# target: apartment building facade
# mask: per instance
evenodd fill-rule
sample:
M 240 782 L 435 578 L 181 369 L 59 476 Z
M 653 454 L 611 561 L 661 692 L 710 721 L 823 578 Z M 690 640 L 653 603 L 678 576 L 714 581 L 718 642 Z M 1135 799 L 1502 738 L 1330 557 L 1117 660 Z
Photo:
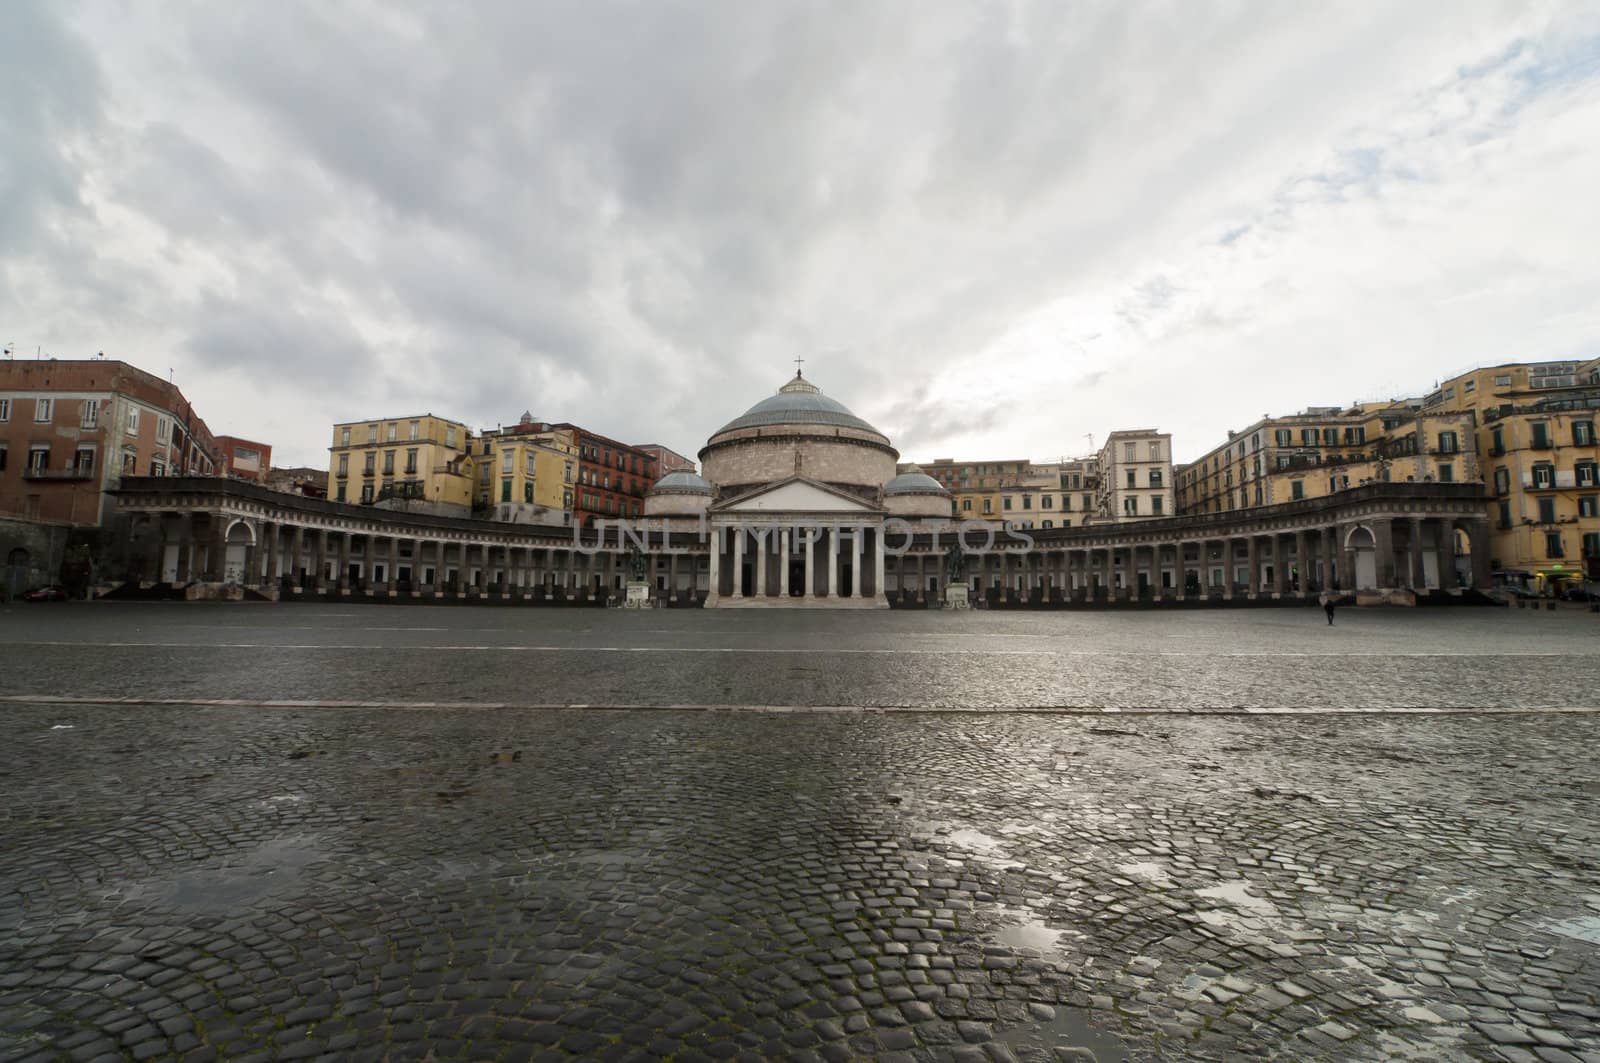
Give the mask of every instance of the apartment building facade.
M 1474 418 L 1485 483 L 1490 495 L 1491 572 L 1498 583 L 1524 586 L 1545 594 L 1582 580 L 1600 581 L 1600 446 L 1595 429 L 1600 419 L 1600 360 L 1503 364 L 1472 370 L 1445 381 L 1423 401 L 1428 410 L 1459 411 Z
M 1473 414 L 1426 407 L 1419 399 L 1347 407 L 1310 407 L 1294 415 L 1264 418 L 1240 431 L 1230 431 L 1227 441 L 1176 472 L 1176 505 L 1180 515 L 1219 513 L 1331 495 L 1372 482 L 1480 482 Z
M 682 470 L 696 471 L 697 467 L 696 461 L 660 444 L 641 444 L 636 448 L 650 456 L 658 472 L 657 479 L 673 471 Z
M 484 432 L 474 440 L 471 474 L 474 486 L 473 511 L 500 521 L 551 526 L 569 526 L 574 518 L 578 460 L 577 434 L 573 429 L 552 426 L 536 421 L 526 412 L 516 426 Z
M 1099 452 L 1097 506 L 1100 518 L 1110 522 L 1121 523 L 1175 515 L 1171 435 L 1153 428 L 1112 431 Z
M 112 494 L 123 476 L 215 475 L 219 466 L 216 439 L 177 386 L 120 361 L 46 359 L 34 361 L 0 361 L 0 514 L 77 525 L 100 525 L 113 508 Z
M 271 470 L 271 455 L 272 449 L 270 445 L 229 435 L 216 436 L 221 474 L 265 483 Z
M 573 518 L 581 527 L 592 527 L 595 521 L 603 519 L 635 519 L 642 516 L 645 493 L 663 473 L 658 458 L 642 447 L 626 444 L 571 423 L 545 425 L 541 430 L 557 429 L 569 431 L 578 450 L 577 482 L 574 493 Z
M 333 427 L 328 476 L 328 499 L 368 504 L 407 502 L 440 515 L 470 515 L 473 483 L 469 459 L 472 434 L 465 424 L 428 414 L 339 423 Z

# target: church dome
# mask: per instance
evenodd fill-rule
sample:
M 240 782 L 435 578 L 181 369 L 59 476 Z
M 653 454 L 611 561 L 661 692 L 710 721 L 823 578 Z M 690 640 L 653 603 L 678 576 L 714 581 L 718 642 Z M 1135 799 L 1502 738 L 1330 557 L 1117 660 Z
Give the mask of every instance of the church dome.
M 947 489 L 934 478 L 923 473 L 918 468 L 914 467 L 896 476 L 885 484 L 883 490 L 885 496 L 913 494 L 931 494 L 948 495 Z
M 886 438 L 875 428 L 855 415 L 841 403 L 822 394 L 821 390 L 798 374 L 780 389 L 777 394 L 757 403 L 742 415 L 720 428 L 711 438 L 736 430 L 769 426 L 796 425 L 821 425 L 852 428 Z
M 680 470 L 669 473 L 658 480 L 649 489 L 651 493 L 669 491 L 710 495 L 714 493 L 710 483 L 692 471 Z

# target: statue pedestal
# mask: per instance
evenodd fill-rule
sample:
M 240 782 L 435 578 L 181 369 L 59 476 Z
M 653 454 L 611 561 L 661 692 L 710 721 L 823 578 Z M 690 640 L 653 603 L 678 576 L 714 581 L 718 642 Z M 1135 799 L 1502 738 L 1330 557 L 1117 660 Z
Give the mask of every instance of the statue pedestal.
M 647 581 L 629 579 L 626 584 L 624 608 L 634 609 L 650 608 L 650 586 Z
M 945 593 L 944 608 L 949 609 L 969 609 L 968 587 L 964 584 L 951 584 L 946 587 Z

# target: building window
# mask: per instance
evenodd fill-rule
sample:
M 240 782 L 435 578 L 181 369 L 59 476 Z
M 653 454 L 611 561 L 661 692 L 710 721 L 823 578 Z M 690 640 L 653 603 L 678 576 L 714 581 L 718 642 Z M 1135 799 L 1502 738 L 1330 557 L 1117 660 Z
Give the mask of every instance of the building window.
M 1050 520 L 1043 520 L 1041 526 L 1046 529 L 1052 528 L 1054 523 Z
M 1548 558 L 1560 558 L 1564 556 L 1562 537 L 1560 532 L 1547 532 L 1545 536 L 1546 544 L 1546 553 Z
M 1003 499 L 1003 509 L 1008 511 L 1012 509 L 1012 496 L 1005 496 Z
M 27 466 L 27 471 L 34 473 L 42 472 L 48 468 L 49 456 L 49 446 L 36 445 L 30 447 Z
M 1532 441 L 1531 446 L 1535 449 L 1547 449 L 1550 444 L 1548 426 L 1547 422 L 1534 422 L 1529 425 L 1532 433 Z
M 962 499 L 962 511 L 969 512 L 972 510 L 972 501 L 970 498 Z
M 336 486 L 336 491 L 335 500 L 339 502 L 343 502 L 347 501 L 347 484 L 341 483 Z
M 1275 430 L 1275 445 L 1281 447 L 1288 447 L 1291 443 L 1291 430 L 1286 428 Z
M 340 445 L 348 447 L 351 442 L 351 429 L 347 427 L 341 429 L 340 438 Z
M 1497 502 L 1498 514 L 1498 527 L 1503 530 L 1511 528 L 1511 523 L 1510 506 L 1509 502 Z
M 1135 470 L 1127 470 L 1126 475 L 1126 487 L 1131 488 L 1136 487 L 1136 474 Z
M 371 476 L 375 471 L 375 464 L 376 452 L 369 451 L 365 453 L 364 473 Z
M 1364 426 L 1351 426 L 1344 429 L 1344 441 L 1346 445 L 1363 445 L 1365 442 L 1365 431 Z
M 524 480 L 524 502 L 531 504 L 534 500 L 534 486 L 531 480 Z
M 1159 495 L 1155 495 L 1150 498 L 1152 515 L 1159 516 L 1164 514 L 1164 497 Z
M 368 444 L 376 444 L 378 441 L 378 425 L 368 425 Z
M 1332 446 L 1337 445 L 1339 437 L 1337 428 L 1330 427 L 1323 430 L 1323 444 L 1327 446 Z
M 396 452 L 391 450 L 384 452 L 383 469 L 383 474 L 387 476 L 393 475 L 395 471 L 395 460 Z
M 1497 387 L 1509 387 L 1513 381 L 1511 375 L 1499 375 L 1494 378 L 1494 385 Z
M 1153 488 L 1163 487 L 1163 474 L 1161 470 L 1155 469 L 1149 470 L 1149 486 Z
M 370 504 L 373 500 L 373 485 L 370 483 L 364 483 L 362 489 L 361 502 L 365 504 Z
M 409 422 L 408 431 L 408 439 L 415 442 L 419 437 L 419 432 L 420 426 L 418 421 L 413 420 Z
M 1600 466 L 1592 461 L 1581 461 L 1575 464 L 1575 475 L 1577 487 L 1593 487 L 1600 481 Z
M 1138 514 L 1138 500 L 1137 496 L 1129 496 L 1124 499 L 1124 515 L 1135 516 Z
M 445 442 L 447 447 L 454 448 L 457 444 L 457 436 L 455 426 L 446 426 Z
M 8 422 L 10 418 L 10 399 L 0 399 L 0 423 Z
M 1137 445 L 1133 443 L 1129 443 L 1124 445 L 1124 460 L 1128 462 L 1133 462 L 1137 461 Z
M 1532 468 L 1532 485 L 1534 489 L 1548 489 L 1554 487 L 1554 476 L 1555 470 L 1553 465 L 1548 463 L 1537 463 Z
M 504 449 L 501 454 L 502 460 L 502 473 L 509 473 L 513 471 L 515 454 L 514 450 L 508 449 Z
M 512 481 L 509 477 L 501 479 L 501 496 L 500 501 L 508 503 L 511 501 Z
M 339 454 L 338 469 L 337 475 L 342 476 L 348 476 L 348 464 L 349 454 Z
M 134 475 L 136 472 L 137 452 L 130 449 L 125 449 L 122 454 L 122 474 L 127 475 Z
M 1440 463 L 1438 467 L 1438 477 L 1440 482 L 1454 482 L 1454 469 L 1452 463 Z
M 1291 500 L 1299 500 L 1305 497 L 1303 480 L 1296 480 L 1291 481 Z
M 98 410 L 99 406 L 96 400 L 90 399 L 82 403 L 81 412 L 80 427 L 84 429 L 93 429 L 97 427 Z
M 1587 495 L 1578 497 L 1578 516 L 1590 518 L 1600 516 L 1600 499 L 1593 495 Z
M 1458 452 L 1458 439 L 1457 435 L 1453 430 L 1439 433 L 1438 442 L 1438 449 L 1440 453 L 1447 454 L 1452 454 Z
M 1025 510 L 1031 510 L 1031 496 L 1025 495 L 1022 498 L 1022 508 Z
M 0 443 L 0 471 L 4 471 L 6 467 L 7 449 L 3 443 Z
M 1492 430 L 1490 454 L 1493 456 L 1499 456 L 1505 454 L 1503 428 L 1498 426 Z
M 1045 509 L 1053 509 L 1053 495 L 1043 495 L 1041 498 L 1041 506 Z
M 1302 429 L 1301 437 L 1303 446 L 1316 446 L 1318 443 L 1319 434 L 1317 429 L 1313 428 Z
M 1162 461 L 1162 447 L 1160 442 L 1153 442 L 1149 444 L 1149 460 L 1156 462 Z
M 992 500 L 987 498 L 983 500 L 983 512 L 986 516 L 992 514 Z
M 409 475 L 415 475 L 418 470 L 418 449 L 414 448 L 409 448 L 406 453 L 405 473 Z
M 153 460 L 151 464 L 151 475 L 157 477 L 166 476 L 167 468 L 164 462 Z
M 1546 497 L 1538 499 L 1538 506 L 1539 522 L 1543 524 L 1551 524 L 1556 522 L 1556 513 L 1555 502 L 1553 498 Z
M 397 423 L 391 422 L 386 424 L 385 430 L 386 435 L 385 442 L 394 442 L 397 438 Z
M 46 398 L 35 399 L 35 422 L 44 423 L 52 420 L 53 412 L 53 400 Z
M 77 473 L 86 475 L 92 473 L 94 463 L 95 451 L 93 447 L 79 447 L 74 456 L 73 469 Z
M 1600 532 L 1583 533 L 1583 555 L 1587 558 L 1600 558 Z
M 1573 441 L 1575 446 L 1593 446 L 1595 442 L 1594 425 L 1592 421 L 1573 421 Z
M 159 444 L 164 444 L 168 442 L 170 437 L 170 424 L 168 418 L 164 417 L 158 417 L 156 432 L 156 437 L 155 441 Z

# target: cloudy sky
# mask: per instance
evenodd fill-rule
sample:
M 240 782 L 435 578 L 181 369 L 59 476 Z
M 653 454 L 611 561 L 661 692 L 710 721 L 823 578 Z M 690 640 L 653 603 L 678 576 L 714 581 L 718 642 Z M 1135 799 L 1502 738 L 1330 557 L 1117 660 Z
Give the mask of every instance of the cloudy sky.
M 808 377 L 891 435 L 907 459 L 1073 455 L 1112 428 L 1161 425 L 1190 458 L 1262 414 L 1426 390 L 1436 379 L 1481 363 L 1600 354 L 1600 4 L 1369 3 L 749 2 L 385 2 L 7 2 L 0 6 L 0 341 L 66 358 L 103 352 L 176 379 L 214 429 L 274 443 L 278 464 L 324 464 L 332 422 L 429 410 L 485 428 L 531 412 L 693 454 L 709 433 L 778 386 L 804 355 Z

